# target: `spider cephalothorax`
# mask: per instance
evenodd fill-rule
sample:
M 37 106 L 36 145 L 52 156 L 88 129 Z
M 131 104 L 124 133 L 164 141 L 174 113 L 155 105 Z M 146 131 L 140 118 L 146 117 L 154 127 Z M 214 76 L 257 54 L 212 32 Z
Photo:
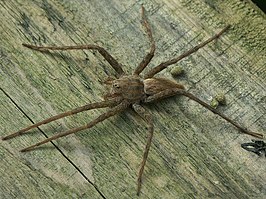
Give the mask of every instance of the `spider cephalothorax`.
M 123 76 L 118 79 L 114 80 L 113 79 L 112 86 L 110 93 L 112 95 L 120 96 L 124 99 L 130 100 L 133 104 L 133 102 L 138 102 L 143 99 L 144 99 L 145 95 L 144 88 L 144 84 L 142 79 L 137 75 L 129 75 L 127 76 Z
M 149 71 L 141 78 L 140 74 L 149 63 L 154 55 L 155 47 L 155 43 L 153 38 L 151 29 L 144 13 L 144 9 L 142 6 L 142 22 L 151 44 L 151 47 L 149 52 L 131 75 L 126 75 L 123 70 L 121 64 L 117 61 L 102 47 L 95 45 L 67 46 L 59 47 L 46 47 L 23 44 L 24 46 L 34 50 L 42 51 L 55 50 L 60 50 L 91 49 L 96 50 L 104 57 L 117 73 L 117 79 L 113 79 L 106 81 L 107 84 L 111 84 L 111 90 L 104 96 L 104 100 L 100 102 L 91 103 L 73 110 L 59 114 L 27 127 L 7 136 L 2 138 L 4 140 L 12 138 L 25 133 L 31 129 L 58 119 L 84 111 L 98 108 L 111 107 L 108 111 L 102 114 L 92 121 L 83 126 L 71 129 L 57 134 L 38 143 L 23 149 L 20 151 L 25 152 L 31 150 L 38 146 L 61 137 L 92 127 L 98 123 L 130 107 L 141 116 L 142 116 L 148 125 L 148 136 L 138 176 L 137 185 L 137 194 L 140 194 L 141 184 L 141 180 L 151 144 L 154 128 L 151 114 L 142 107 L 142 104 L 148 103 L 174 95 L 183 95 L 197 102 L 214 113 L 218 115 L 235 126 L 241 131 L 247 134 L 257 137 L 263 137 L 261 134 L 252 132 L 244 128 L 204 102 L 192 94 L 185 90 L 184 86 L 174 82 L 165 78 L 153 77 L 155 75 L 169 66 L 188 56 L 215 39 L 219 38 L 230 26 L 227 26 L 214 36 L 203 42 L 177 57 L 168 61 L 163 62 Z

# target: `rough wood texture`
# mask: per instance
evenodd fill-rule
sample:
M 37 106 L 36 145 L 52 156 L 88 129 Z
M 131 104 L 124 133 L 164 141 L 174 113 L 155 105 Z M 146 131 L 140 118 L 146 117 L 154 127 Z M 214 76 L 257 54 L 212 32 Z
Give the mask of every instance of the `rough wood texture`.
M 105 89 L 101 82 L 109 75 L 113 75 L 114 71 L 96 51 L 60 52 L 50 54 L 42 54 L 22 47 L 21 43 L 46 45 L 98 44 L 108 49 L 114 57 L 124 64 L 125 71 L 132 71 L 137 65 L 149 48 L 149 42 L 142 29 L 140 22 L 140 6 L 142 2 L 147 10 L 147 15 L 153 30 L 157 48 L 156 54 L 150 67 L 175 56 L 212 35 L 227 24 L 232 24 L 232 28 L 217 42 L 209 45 L 178 64 L 184 67 L 186 75 L 176 80 L 184 83 L 189 90 L 206 101 L 219 92 L 225 92 L 227 99 L 227 105 L 218 109 L 250 129 L 265 134 L 266 95 L 266 47 L 265 15 L 249 1 L 231 0 L 220 1 L 198 0 L 193 1 L 183 0 L 120 1 L 116 0 L 69 1 L 49 0 L 24 1 L 20 0 L 1 0 L 0 5 L 0 132 L 1 136 L 31 124 L 31 120 L 36 122 L 53 115 L 88 103 L 100 100 Z M 1 159 L 0 168 L 0 198 L 102 198 L 100 192 L 107 198 L 136 198 L 136 181 L 145 141 L 145 123 L 130 110 L 93 128 L 59 140 L 55 142 L 60 151 L 50 144 L 32 152 L 21 154 L 18 150 L 44 138 L 43 131 L 49 136 L 56 132 L 82 125 L 95 117 L 104 110 L 94 110 L 61 120 L 41 127 L 42 132 L 37 129 L 26 135 L 7 141 L 1 141 L 0 154 Z M 175 97 L 147 107 L 153 114 L 155 119 L 155 135 L 145 171 L 141 198 L 263 198 L 266 194 L 266 160 L 241 149 L 240 143 L 249 142 L 252 137 L 241 134 L 233 127 L 193 102 L 183 97 Z M 170 78 L 170 69 L 159 74 Z M 98 186 L 99 192 L 90 184 L 88 180 Z

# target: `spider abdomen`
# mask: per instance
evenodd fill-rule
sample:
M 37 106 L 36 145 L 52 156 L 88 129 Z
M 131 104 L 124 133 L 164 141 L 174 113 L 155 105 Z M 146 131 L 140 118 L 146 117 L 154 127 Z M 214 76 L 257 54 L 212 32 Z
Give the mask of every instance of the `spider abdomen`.
M 144 85 L 144 90 L 145 94 L 149 95 L 153 95 L 159 93 L 159 92 L 175 88 L 184 89 L 186 88 L 182 85 L 168 79 L 164 78 L 148 78 L 143 81 Z

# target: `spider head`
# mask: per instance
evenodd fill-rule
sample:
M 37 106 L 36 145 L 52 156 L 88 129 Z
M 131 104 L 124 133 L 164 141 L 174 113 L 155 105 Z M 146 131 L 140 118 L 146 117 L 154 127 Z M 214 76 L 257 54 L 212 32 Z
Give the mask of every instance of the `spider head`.
M 144 91 L 144 85 L 142 80 L 137 76 L 123 76 L 118 79 L 112 81 L 112 86 L 110 94 L 112 96 L 120 96 L 124 98 L 124 99 L 133 100 L 139 100 L 143 98 L 145 94 Z

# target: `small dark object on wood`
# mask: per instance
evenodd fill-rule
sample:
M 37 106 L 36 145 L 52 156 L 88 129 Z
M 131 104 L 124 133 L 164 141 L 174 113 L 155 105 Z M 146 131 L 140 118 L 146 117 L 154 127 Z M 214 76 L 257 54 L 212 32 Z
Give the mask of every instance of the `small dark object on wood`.
M 262 138 L 262 134 L 252 132 L 233 121 L 215 109 L 192 94 L 185 90 L 184 86 L 165 78 L 156 78 L 155 75 L 169 66 L 192 54 L 212 41 L 219 38 L 231 26 L 227 26 L 218 33 L 212 37 L 203 42 L 177 57 L 173 59 L 163 62 L 149 71 L 141 78 L 140 74 L 150 62 L 154 55 L 155 49 L 155 43 L 152 34 L 151 28 L 145 16 L 145 10 L 142 6 L 142 23 L 150 41 L 151 45 L 149 53 L 144 58 L 132 74 L 126 75 L 123 70 L 121 64 L 117 61 L 102 47 L 95 45 L 67 46 L 57 47 L 53 46 L 49 47 L 37 46 L 26 44 L 22 45 L 26 47 L 35 50 L 43 52 L 50 50 L 83 50 L 87 49 L 96 50 L 104 57 L 117 73 L 117 79 L 111 79 L 104 83 L 112 85 L 111 91 L 105 96 L 103 101 L 89 104 L 64 113 L 62 113 L 34 124 L 2 138 L 4 140 L 6 140 L 26 133 L 31 129 L 39 126 L 59 119 L 64 117 L 88 110 L 109 107 L 110 109 L 106 112 L 102 114 L 94 120 L 83 126 L 55 134 L 55 135 L 29 147 L 22 149 L 21 152 L 29 151 L 48 142 L 73 133 L 90 128 L 110 117 L 131 107 L 137 113 L 148 123 L 148 136 L 137 180 L 137 195 L 140 195 L 142 177 L 152 140 L 154 129 L 153 119 L 151 114 L 143 108 L 141 104 L 150 103 L 165 98 L 176 95 L 183 95 L 195 101 L 232 124 L 244 133 L 257 137 Z
M 241 144 L 241 147 L 248 151 L 252 152 L 258 155 L 259 156 L 263 155 L 263 152 L 266 158 L 266 143 L 264 141 L 260 140 L 253 140 L 252 138 L 252 142 L 246 143 Z

